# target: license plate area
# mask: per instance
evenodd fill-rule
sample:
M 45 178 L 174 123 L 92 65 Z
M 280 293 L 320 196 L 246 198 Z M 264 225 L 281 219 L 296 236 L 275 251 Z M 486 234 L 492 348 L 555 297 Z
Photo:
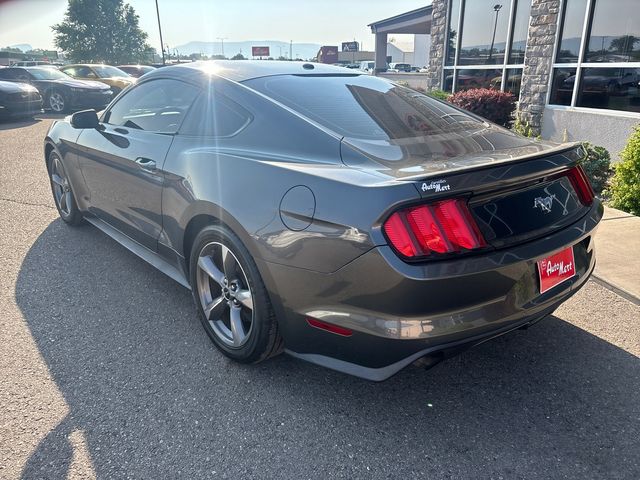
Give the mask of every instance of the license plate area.
M 574 277 L 576 273 L 574 249 L 572 246 L 537 261 L 537 269 L 539 281 L 540 293 L 544 293 L 558 285 Z
M 584 206 L 580 202 L 568 177 L 564 176 L 551 181 L 534 185 L 523 189 L 472 199 L 470 205 L 472 211 L 485 238 L 493 247 L 500 248 L 530 240 L 557 230 L 571 223 L 584 211 Z

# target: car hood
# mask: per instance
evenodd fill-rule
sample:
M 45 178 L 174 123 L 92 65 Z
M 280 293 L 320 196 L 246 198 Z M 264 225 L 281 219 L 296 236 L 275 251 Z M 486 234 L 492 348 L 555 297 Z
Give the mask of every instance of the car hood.
M 556 153 L 573 148 L 577 144 L 559 144 L 526 138 L 494 125 L 484 123 L 484 126 L 472 132 L 453 132 L 390 140 L 368 140 L 343 137 L 341 150 L 343 163 L 350 167 L 374 170 L 383 175 L 399 180 L 415 180 L 438 176 L 447 173 L 473 169 Z
M 38 91 L 34 87 L 28 84 L 24 83 L 18 83 L 12 82 L 0 81 L 0 92 L 7 93 L 12 93 L 29 92 Z
M 110 89 L 109 85 L 96 81 L 89 81 L 73 79 L 64 79 L 50 80 L 50 82 L 59 84 L 64 85 L 69 87 L 86 89 L 101 90 Z

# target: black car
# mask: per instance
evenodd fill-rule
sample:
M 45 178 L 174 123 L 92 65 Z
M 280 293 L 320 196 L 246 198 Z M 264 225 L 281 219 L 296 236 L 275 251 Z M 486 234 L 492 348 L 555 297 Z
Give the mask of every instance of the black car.
M 302 359 L 372 380 L 383 380 L 418 359 L 429 365 L 473 345 L 543 319 L 585 284 L 595 265 L 594 234 L 604 211 L 579 164 L 585 150 L 577 144 L 557 145 L 525 138 L 451 105 L 381 78 L 326 65 L 297 62 L 196 62 L 155 70 L 117 98 L 99 117 L 92 111 L 79 112 L 54 124 L 45 138 L 45 159 L 57 208 L 63 220 L 72 226 L 88 221 L 191 291 L 206 332 L 225 356 L 252 364 L 284 351 Z
M 42 113 L 42 97 L 36 88 L 28 84 L 0 81 L 0 119 L 32 116 L 38 113 Z
M 54 67 L 10 67 L 0 69 L 0 80 L 15 82 L 28 83 L 34 86 L 40 93 L 44 99 L 44 107 L 50 109 L 55 113 L 59 113 L 86 108 L 94 108 L 99 110 L 105 107 L 112 99 L 113 93 L 109 86 L 100 82 L 76 80 L 63 73 Z
M 152 66 L 146 65 L 118 65 L 117 68 L 121 70 L 134 77 L 138 78 L 145 74 L 155 70 L 156 68 Z

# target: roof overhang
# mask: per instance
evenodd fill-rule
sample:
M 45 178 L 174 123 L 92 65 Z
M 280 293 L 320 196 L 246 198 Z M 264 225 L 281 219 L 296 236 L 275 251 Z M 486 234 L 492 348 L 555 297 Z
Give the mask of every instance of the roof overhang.
M 368 25 L 373 33 L 418 34 L 429 34 L 431 29 L 432 15 L 432 5 L 427 6 L 372 23 Z

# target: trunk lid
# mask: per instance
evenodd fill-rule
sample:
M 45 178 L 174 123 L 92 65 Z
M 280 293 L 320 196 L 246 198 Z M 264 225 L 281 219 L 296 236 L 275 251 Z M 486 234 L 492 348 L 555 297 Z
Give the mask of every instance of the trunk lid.
M 382 174 L 398 180 L 413 181 L 443 176 L 458 172 L 510 163 L 553 154 L 574 148 L 576 144 L 561 144 L 524 138 L 496 125 L 477 122 L 473 124 L 466 123 L 463 128 L 426 136 L 381 140 L 374 140 L 344 137 L 342 141 L 342 160 L 347 166 L 377 171 Z
M 349 149 L 361 155 L 343 155 L 343 161 L 351 166 L 367 170 L 372 169 L 399 182 L 412 182 L 426 203 L 448 198 L 466 197 L 469 211 L 489 246 L 497 249 L 535 239 L 563 228 L 579 219 L 588 211 L 591 203 L 585 204 L 581 198 L 575 175 L 575 164 L 583 156 L 583 149 L 577 144 L 558 145 L 526 139 L 514 135 L 498 127 L 491 127 L 482 136 L 470 135 L 455 142 L 434 142 L 411 141 L 386 143 L 345 139 L 343 141 Z M 488 149 L 487 144 L 490 140 L 494 146 L 500 148 Z

